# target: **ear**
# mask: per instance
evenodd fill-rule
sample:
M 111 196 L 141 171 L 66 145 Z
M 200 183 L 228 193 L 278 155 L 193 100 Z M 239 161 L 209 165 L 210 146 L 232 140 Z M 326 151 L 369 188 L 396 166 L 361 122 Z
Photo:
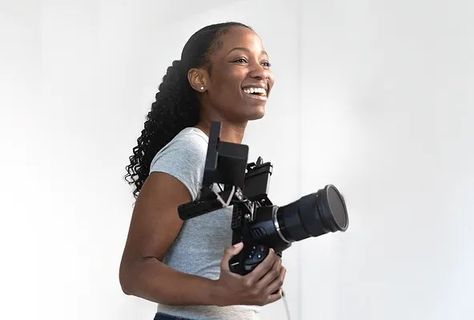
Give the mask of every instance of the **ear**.
M 208 83 L 206 70 L 201 68 L 190 68 L 187 75 L 188 76 L 188 80 L 192 88 L 197 91 L 202 93 L 206 91 L 207 89 L 207 83 Z

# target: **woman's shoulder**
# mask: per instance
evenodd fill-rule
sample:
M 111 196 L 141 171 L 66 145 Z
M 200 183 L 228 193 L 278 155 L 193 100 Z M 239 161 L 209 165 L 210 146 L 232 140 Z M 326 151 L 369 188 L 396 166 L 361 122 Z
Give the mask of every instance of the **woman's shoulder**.
M 197 128 L 191 127 L 187 127 L 182 130 L 164 147 L 157 154 L 170 152 L 184 156 L 191 154 L 196 154 L 201 156 L 207 152 L 208 138 L 204 132 Z
M 199 129 L 194 127 L 187 127 L 182 130 L 167 144 L 157 152 L 151 162 L 152 169 L 159 160 L 174 163 L 183 162 L 203 162 L 207 151 L 208 139 L 207 135 Z
M 208 138 L 204 132 L 197 128 L 193 127 L 187 127 L 182 130 L 169 142 L 162 148 L 158 151 L 155 157 L 159 156 L 162 154 L 171 152 L 176 153 L 181 153 L 198 152 L 203 150 L 207 150 Z
M 190 127 L 184 129 L 180 132 L 164 147 L 156 154 L 151 163 L 150 168 L 150 173 L 154 171 L 165 172 L 175 177 L 183 183 L 188 188 L 193 199 L 197 197 L 201 180 L 203 174 L 208 142 L 207 136 L 199 129 Z
M 186 127 L 177 134 L 171 141 L 171 143 L 174 142 L 188 142 L 186 141 L 192 142 L 203 143 L 207 144 L 208 142 L 208 138 L 206 134 L 200 129 L 195 127 Z

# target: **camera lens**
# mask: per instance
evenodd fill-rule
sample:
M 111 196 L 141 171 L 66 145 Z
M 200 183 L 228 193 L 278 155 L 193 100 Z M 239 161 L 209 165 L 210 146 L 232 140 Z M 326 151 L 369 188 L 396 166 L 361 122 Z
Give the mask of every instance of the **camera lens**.
M 348 228 L 348 216 L 346 206 L 343 197 L 333 185 L 328 185 L 323 189 L 318 190 L 318 192 L 307 195 L 294 202 L 279 208 L 277 214 L 278 225 L 282 234 L 286 240 L 291 242 L 301 240 L 311 236 L 315 237 L 329 232 L 344 231 Z
M 330 231 L 346 231 L 348 224 L 348 217 L 346 208 L 344 200 L 338 191 L 334 186 L 330 185 L 326 187 L 327 202 L 329 209 L 330 214 L 328 218 L 330 219 L 332 218 L 334 223 L 333 226 L 335 226 L 335 230 Z

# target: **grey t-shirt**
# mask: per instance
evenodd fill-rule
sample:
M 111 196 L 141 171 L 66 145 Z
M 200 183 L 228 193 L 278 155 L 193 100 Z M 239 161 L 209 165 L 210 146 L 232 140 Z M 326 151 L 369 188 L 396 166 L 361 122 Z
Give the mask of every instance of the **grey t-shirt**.
M 165 263 L 179 271 L 212 279 L 218 279 L 220 274 L 220 264 L 225 248 L 231 245 L 232 232 L 230 227 L 232 212 L 232 207 L 227 207 L 185 221 L 175 241 L 169 249 L 164 259 Z M 189 127 L 184 129 L 156 154 L 151 163 L 150 173 L 154 171 L 164 172 L 173 176 L 183 183 L 187 188 L 193 200 L 197 199 L 201 186 L 208 143 L 208 136 L 198 128 Z M 259 307 L 238 305 L 222 307 L 216 306 L 175 306 L 159 304 L 158 311 L 172 315 L 193 319 L 228 320 L 234 319 L 252 320 L 259 319 L 258 315 Z

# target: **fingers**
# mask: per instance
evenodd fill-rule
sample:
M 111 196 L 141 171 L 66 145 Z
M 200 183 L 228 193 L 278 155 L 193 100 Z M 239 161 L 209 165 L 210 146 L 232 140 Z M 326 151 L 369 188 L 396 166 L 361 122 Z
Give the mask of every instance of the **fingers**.
M 263 305 L 279 300 L 282 296 L 281 288 L 283 284 L 286 273 L 286 269 L 282 265 L 282 260 L 271 248 L 271 251 L 264 261 L 260 264 L 249 274 L 246 276 L 251 276 L 258 280 L 255 281 L 253 285 L 262 293 L 261 298 L 263 298 Z M 252 278 L 247 279 L 252 281 Z M 260 275 L 264 272 L 263 276 Z
M 282 297 L 281 288 L 286 274 L 286 270 L 282 265 L 282 259 L 271 249 L 263 261 L 257 265 L 253 271 L 244 276 L 232 273 L 229 269 L 229 262 L 233 256 L 241 252 L 243 245 L 241 242 L 231 247 L 226 248 L 221 263 L 221 274 L 218 280 L 217 285 L 222 292 L 226 302 L 222 305 L 235 304 L 264 305 L 276 301 Z
M 259 284 L 262 287 L 266 287 L 281 275 L 282 263 L 282 262 L 281 258 L 277 258 L 274 263 L 271 269 L 260 279 Z
M 270 248 L 269 253 L 265 259 L 259 264 L 257 266 L 252 272 L 247 275 L 247 277 L 251 278 L 251 280 L 256 282 L 266 275 L 271 268 L 272 268 L 274 264 L 277 259 L 280 259 L 276 254 L 272 248 Z
M 276 301 L 280 299 L 281 299 L 282 295 L 282 290 L 281 288 L 275 293 L 271 294 L 268 298 L 267 303 L 271 303 Z
M 221 269 L 226 271 L 230 271 L 229 266 L 229 261 L 232 257 L 236 255 L 241 251 L 243 247 L 243 243 L 241 242 L 238 243 L 230 247 L 226 248 L 224 255 L 221 261 Z
M 284 280 L 286 273 L 286 269 L 283 267 L 281 267 L 281 272 L 278 277 L 273 280 L 267 287 L 266 289 L 268 294 L 270 294 L 270 298 L 276 294 L 280 296 L 281 298 L 281 288 L 284 282 Z

